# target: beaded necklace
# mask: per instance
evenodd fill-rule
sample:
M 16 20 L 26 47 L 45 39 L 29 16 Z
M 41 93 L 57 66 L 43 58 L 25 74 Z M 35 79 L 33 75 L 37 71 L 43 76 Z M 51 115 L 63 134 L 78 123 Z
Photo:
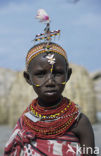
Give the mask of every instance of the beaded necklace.
M 34 122 L 29 119 L 29 118 L 24 115 L 24 122 L 25 126 L 26 126 L 30 129 L 32 129 L 34 134 L 38 137 L 43 138 L 56 138 L 56 136 L 59 136 L 64 134 L 72 125 L 75 121 L 79 114 L 79 110 L 77 106 L 72 102 L 66 98 L 63 98 L 58 107 L 54 109 L 50 109 L 46 110 L 45 109 L 44 107 L 40 107 L 37 102 L 38 102 L 38 99 L 33 100 L 29 107 L 24 113 L 24 114 L 29 111 L 35 117 L 39 119 L 37 122 Z

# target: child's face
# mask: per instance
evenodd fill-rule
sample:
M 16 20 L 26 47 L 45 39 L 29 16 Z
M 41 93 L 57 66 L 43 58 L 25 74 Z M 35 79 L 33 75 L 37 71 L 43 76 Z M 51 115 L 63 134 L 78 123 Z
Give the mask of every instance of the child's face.
M 55 63 L 53 66 L 53 70 L 51 73 L 51 64 L 49 64 L 48 59 L 45 57 L 48 56 L 44 53 L 43 53 L 34 58 L 31 62 L 29 66 L 29 72 L 28 72 L 30 80 L 30 83 L 33 87 L 39 98 L 43 100 L 43 101 L 46 100 L 46 101 L 48 100 L 52 101 L 57 100 L 61 97 L 61 93 L 63 92 L 65 85 L 62 84 L 62 82 L 67 81 L 70 75 L 68 75 L 68 66 L 66 69 L 66 63 L 64 58 L 60 55 L 56 53 L 54 53 Z M 38 87 L 34 85 L 39 85 L 39 87 Z

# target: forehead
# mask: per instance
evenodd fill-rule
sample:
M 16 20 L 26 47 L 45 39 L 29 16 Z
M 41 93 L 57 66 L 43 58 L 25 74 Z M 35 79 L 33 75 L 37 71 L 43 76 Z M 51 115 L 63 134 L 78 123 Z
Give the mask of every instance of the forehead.
M 29 65 L 29 67 L 32 71 L 33 68 L 33 70 L 40 69 L 47 69 L 51 66 L 50 65 L 48 61 L 48 58 L 45 56 L 49 55 L 46 53 L 43 53 L 38 55 L 33 59 L 32 60 Z M 61 69 L 66 68 L 66 64 L 67 66 L 65 58 L 59 54 L 52 52 L 50 53 L 48 54 L 53 54 L 54 54 L 55 62 L 54 66 L 56 67 L 54 68 L 58 68 Z

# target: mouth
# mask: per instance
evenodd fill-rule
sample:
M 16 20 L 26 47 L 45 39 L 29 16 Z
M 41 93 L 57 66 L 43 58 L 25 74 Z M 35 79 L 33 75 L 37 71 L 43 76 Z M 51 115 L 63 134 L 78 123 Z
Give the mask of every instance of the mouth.
M 46 93 L 45 94 L 49 95 L 53 95 L 57 93 L 57 90 L 48 90 L 44 92 Z

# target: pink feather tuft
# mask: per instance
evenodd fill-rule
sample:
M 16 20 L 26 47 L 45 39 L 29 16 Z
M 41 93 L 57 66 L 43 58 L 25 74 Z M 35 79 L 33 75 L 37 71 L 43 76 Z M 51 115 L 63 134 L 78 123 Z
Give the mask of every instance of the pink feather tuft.
M 48 15 L 44 9 L 39 9 L 37 12 L 36 18 L 41 22 L 49 23 L 50 20 Z

